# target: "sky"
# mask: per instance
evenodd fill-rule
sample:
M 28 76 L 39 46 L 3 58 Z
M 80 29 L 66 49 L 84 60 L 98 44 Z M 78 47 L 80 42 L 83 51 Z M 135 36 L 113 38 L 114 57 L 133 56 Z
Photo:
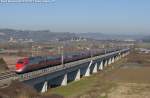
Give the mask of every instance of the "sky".
M 52 31 L 59 32 L 95 32 L 116 33 L 141 33 L 150 34 L 150 0 L 55 0 L 51 1 L 48 3 L 0 3 L 0 28 L 24 29 L 33 30 L 37 30 L 48 29 Z

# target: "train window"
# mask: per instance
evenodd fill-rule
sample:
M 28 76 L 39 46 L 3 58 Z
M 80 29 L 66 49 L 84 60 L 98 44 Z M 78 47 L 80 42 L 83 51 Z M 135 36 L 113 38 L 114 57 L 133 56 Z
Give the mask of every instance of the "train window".
M 32 58 L 29 58 L 29 60 L 34 60 L 34 57 L 30 57 Z
M 20 60 L 16 63 L 21 64 L 25 63 L 21 60 Z
M 56 58 L 49 56 L 48 55 L 47 60 L 54 60 Z
M 57 58 L 56 59 L 56 60 L 60 60 L 62 58 L 59 57 Z
M 73 55 L 73 57 L 78 57 L 80 55 Z
M 37 64 L 38 62 L 37 61 L 39 60 L 34 57 L 30 57 L 32 58 L 29 58 L 30 62 L 30 64 Z
M 49 56 L 48 55 L 47 60 L 59 60 L 61 58 L 58 56 Z

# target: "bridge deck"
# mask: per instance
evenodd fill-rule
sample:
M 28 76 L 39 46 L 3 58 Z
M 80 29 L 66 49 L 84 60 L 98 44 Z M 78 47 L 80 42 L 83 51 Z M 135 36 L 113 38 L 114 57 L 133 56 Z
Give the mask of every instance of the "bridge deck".
M 22 74 L 15 74 L 15 72 L 7 72 L 3 74 L 0 74 L 0 83 L 1 85 L 9 83 L 10 81 L 18 79 L 20 81 L 24 81 L 39 77 L 49 74 L 59 71 L 74 67 L 75 66 L 77 66 L 87 62 L 90 62 L 92 60 L 98 60 L 98 59 L 102 60 L 110 57 L 113 56 L 117 55 L 123 52 L 129 51 L 128 47 L 127 49 L 124 49 L 110 53 L 109 53 L 102 55 L 93 57 L 80 60 L 64 64 L 65 65 L 59 65 L 54 67 L 50 67 L 43 69 L 42 69 L 35 71 Z
M 110 57 L 120 53 L 129 50 L 127 49 L 122 49 L 124 50 L 117 51 L 110 53 L 98 56 L 97 56 L 90 58 L 80 60 L 64 64 L 65 65 L 59 65 L 54 67 L 50 67 L 48 68 L 42 69 L 35 71 L 19 75 L 18 74 L 18 79 L 21 81 L 23 81 L 34 78 L 42 76 L 48 74 L 58 71 L 63 70 L 67 68 L 69 68 L 80 65 L 81 64 L 88 62 L 92 60 L 102 59 Z

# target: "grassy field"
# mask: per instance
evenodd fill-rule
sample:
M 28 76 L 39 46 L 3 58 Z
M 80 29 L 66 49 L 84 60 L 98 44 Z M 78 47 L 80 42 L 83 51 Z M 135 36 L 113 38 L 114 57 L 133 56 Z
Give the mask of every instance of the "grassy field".
M 91 76 L 93 77 L 83 78 L 79 81 L 70 83 L 65 87 L 60 87 L 49 90 L 51 91 L 47 93 L 51 93 L 54 94 L 52 93 L 59 94 L 65 96 L 72 96 L 79 95 L 85 92 L 90 90 L 96 82 L 96 78 L 95 80 L 96 75 Z
M 112 67 L 107 67 L 109 68 L 105 69 L 105 71 L 102 71 L 96 74 L 93 74 L 89 77 L 85 77 L 80 79 L 82 80 L 76 82 L 72 82 L 67 85 L 68 86 L 54 88 L 49 90 L 45 95 L 56 94 L 63 95 L 63 96 L 71 98 L 78 97 L 86 93 L 96 92 L 100 91 L 102 93 L 107 92 L 107 90 L 115 86 L 116 85 L 112 82 L 110 82 L 108 83 L 103 77 L 108 74 L 112 72 L 112 70 L 113 72 Z M 116 65 L 116 67 L 119 67 L 120 64 L 126 61 L 125 60 L 125 59 L 122 60 L 114 64 L 111 65 Z M 114 69 L 116 68 L 113 69 L 115 70 L 118 68 Z M 96 89 L 98 90 L 93 90 Z M 103 98 L 105 97 L 100 97 Z M 100 85 L 100 89 L 99 87 Z
M 75 82 L 70 82 L 67 86 L 54 88 L 50 89 L 47 93 L 42 94 L 42 95 L 36 92 L 35 91 L 35 90 L 24 84 L 17 82 L 11 85 L 11 86 L 4 89 L 0 89 L 0 97 L 5 98 L 10 98 L 13 96 L 17 96 L 13 98 L 63 98 L 62 95 L 65 98 L 150 98 L 150 80 L 149 76 L 150 72 L 150 55 L 148 54 L 132 52 L 129 56 L 124 58 L 108 67 L 102 71 L 100 71 L 96 74 L 93 74 L 89 77 L 85 77 L 80 79 L 82 80 Z M 34 96 L 35 97 L 30 97 L 30 96 Z
M 132 53 L 127 57 L 129 58 L 125 58 L 111 65 L 115 67 L 109 67 L 103 71 L 100 71 L 99 73 L 91 75 L 90 77 L 85 77 L 80 80 L 81 81 L 73 82 L 69 83 L 68 85 L 64 87 L 60 87 L 52 89 L 51 89 L 44 95 L 57 94 L 62 95 L 66 98 L 150 98 L 150 79 L 148 79 L 150 72 L 150 65 L 149 58 L 150 60 L 150 55 L 144 54 L 140 54 Z M 138 56 L 138 60 L 137 58 Z

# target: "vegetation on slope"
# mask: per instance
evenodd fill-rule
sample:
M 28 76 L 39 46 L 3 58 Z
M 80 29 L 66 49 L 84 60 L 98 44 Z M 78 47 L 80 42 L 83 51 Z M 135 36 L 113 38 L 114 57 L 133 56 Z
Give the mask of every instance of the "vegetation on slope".
M 8 70 L 7 64 L 6 63 L 3 58 L 0 58 L 0 72 L 4 72 L 4 71 Z
M 13 81 L 9 86 L 5 88 L 1 88 L 0 91 L 0 98 L 64 98 L 61 96 L 57 95 L 43 96 L 40 94 L 35 90 L 31 87 L 18 81 Z

